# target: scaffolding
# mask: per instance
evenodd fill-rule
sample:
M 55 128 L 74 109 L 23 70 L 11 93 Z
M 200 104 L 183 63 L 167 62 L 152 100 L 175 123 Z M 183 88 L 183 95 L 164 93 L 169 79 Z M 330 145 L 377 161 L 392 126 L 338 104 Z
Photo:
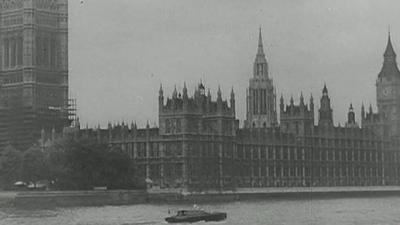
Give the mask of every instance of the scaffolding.
M 70 126 L 75 126 L 77 121 L 77 100 L 74 98 L 69 98 L 68 101 L 68 119 L 70 123 Z

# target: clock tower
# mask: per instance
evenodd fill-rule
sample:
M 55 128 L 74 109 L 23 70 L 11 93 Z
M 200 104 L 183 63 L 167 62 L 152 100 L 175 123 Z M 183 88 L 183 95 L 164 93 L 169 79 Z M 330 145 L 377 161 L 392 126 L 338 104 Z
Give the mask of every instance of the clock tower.
M 389 33 L 387 45 L 386 49 L 384 53 L 384 60 L 382 68 L 380 72 L 376 83 L 377 97 L 377 102 L 378 112 L 380 116 L 382 129 L 380 129 L 384 138 L 391 137 L 400 137 L 400 72 L 397 65 L 396 58 L 396 54 L 393 48 L 391 41 L 390 33 Z

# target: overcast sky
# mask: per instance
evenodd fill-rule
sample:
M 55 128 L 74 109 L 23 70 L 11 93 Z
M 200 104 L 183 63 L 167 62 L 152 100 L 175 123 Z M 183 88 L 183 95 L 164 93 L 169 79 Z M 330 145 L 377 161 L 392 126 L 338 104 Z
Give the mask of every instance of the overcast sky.
M 191 94 L 200 79 L 210 88 L 214 99 L 220 83 L 224 99 L 228 97 L 232 86 L 235 90 L 237 115 L 242 122 L 245 116 L 245 91 L 252 73 L 252 66 L 256 52 L 259 26 L 262 26 L 264 46 L 270 71 L 276 87 L 278 99 L 282 92 L 287 103 L 292 94 L 297 104 L 301 90 L 307 100 L 312 92 L 318 108 L 323 85 L 326 81 L 333 107 L 335 124 L 344 123 L 350 102 L 355 106 L 358 121 L 361 103 L 376 105 L 375 82 L 383 60 L 382 55 L 386 46 L 388 29 L 390 24 L 394 50 L 400 53 L 400 1 L 337 0 L 333 1 L 314 0 L 300 1 L 270 0 L 257 1 L 209 0 L 183 1 L 165 0 L 69 0 L 69 61 L 70 91 L 78 102 L 78 112 L 82 124 L 93 126 L 99 123 L 103 126 L 109 121 L 137 121 L 141 127 L 149 120 L 153 125 L 158 119 L 158 85 L 163 84 L 165 96 L 170 96 L 175 84 L 181 89 L 185 80 Z

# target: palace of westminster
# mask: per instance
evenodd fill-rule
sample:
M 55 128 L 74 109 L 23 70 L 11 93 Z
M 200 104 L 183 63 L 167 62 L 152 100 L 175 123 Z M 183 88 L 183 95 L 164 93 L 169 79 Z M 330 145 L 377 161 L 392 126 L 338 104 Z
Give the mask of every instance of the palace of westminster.
M 400 72 L 397 66 L 395 53 L 389 35 L 384 57 L 383 65 L 376 82 L 378 112 L 373 112 L 371 105 L 367 111 L 362 105 L 361 114 L 361 127 L 356 123 L 355 114 L 350 103 L 347 121 L 344 126 L 335 126 L 333 122 L 333 113 L 327 88 L 324 84 L 320 101 L 320 107 L 316 112 L 313 96 L 307 102 L 301 94 L 297 105 L 291 97 L 288 103 L 281 96 L 277 104 L 274 85 L 268 73 L 268 64 L 264 53 L 262 37 L 260 28 L 258 47 L 246 96 L 247 113 L 243 128 L 239 127 L 239 121 L 236 117 L 235 93 L 232 89 L 229 99 L 223 100 L 219 88 L 215 100 L 200 81 L 193 95 L 189 94 L 185 83 L 181 93 L 175 89 L 170 97 L 166 97 L 161 86 L 158 93 L 159 127 L 137 128 L 136 124 L 126 124 L 108 125 L 108 129 L 81 129 L 78 135 L 92 138 L 116 148 L 121 148 L 127 152 L 137 166 L 137 174 L 146 180 L 151 180 L 152 184 L 161 188 L 174 188 L 178 187 L 198 190 L 213 189 L 231 189 L 243 187 L 325 186 L 400 185 Z M 278 109 L 281 116 L 278 123 Z
M 185 85 L 181 91 L 175 89 L 171 96 L 165 96 L 161 86 L 158 95 L 159 127 L 138 128 L 135 124 L 109 124 L 107 129 L 80 129 L 79 120 L 70 117 L 68 93 L 68 25 L 67 0 L 0 0 L 0 80 L 0 145 L 11 144 L 24 148 L 36 140 L 44 148 L 59 136 L 70 135 L 79 138 L 90 138 L 114 148 L 124 149 L 135 164 L 137 176 L 161 188 L 181 188 L 202 190 L 211 189 L 233 189 L 243 187 L 326 186 L 400 185 L 400 72 L 397 65 L 396 56 L 389 35 L 382 66 L 376 80 L 377 112 L 373 112 L 372 107 L 361 109 L 361 125 L 357 124 L 352 105 L 350 105 L 346 125 L 336 127 L 333 122 L 333 113 L 327 86 L 323 86 L 319 109 L 315 109 L 313 96 L 307 100 L 301 95 L 297 105 L 292 98 L 288 101 L 281 97 L 276 101 L 275 87 L 269 73 L 260 29 L 258 47 L 246 96 L 246 119 L 243 127 L 239 127 L 239 121 L 236 116 L 235 94 L 232 88 L 229 99 L 223 100 L 220 89 L 214 99 L 201 82 L 191 95 Z

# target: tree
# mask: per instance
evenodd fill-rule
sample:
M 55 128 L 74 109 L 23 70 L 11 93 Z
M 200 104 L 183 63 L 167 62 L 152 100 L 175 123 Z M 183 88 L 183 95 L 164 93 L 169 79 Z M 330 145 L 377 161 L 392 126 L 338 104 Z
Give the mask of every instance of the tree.
M 41 150 L 37 145 L 35 145 L 31 147 L 25 152 L 24 152 L 22 160 L 22 177 L 23 177 L 25 181 L 33 182 L 35 185 L 38 180 L 44 180 L 48 178 L 47 162 L 44 154 Z
M 118 149 L 111 149 L 105 144 L 100 144 L 88 139 L 78 139 L 67 138 L 54 143 L 54 145 L 46 150 L 47 163 L 49 171 L 49 179 L 55 180 L 55 188 L 60 189 L 91 189 L 97 186 L 105 186 L 110 189 L 133 188 L 137 187 L 134 177 L 134 169 L 132 162 L 127 154 Z
M 3 188 L 7 189 L 12 187 L 14 183 L 20 179 L 22 153 L 12 146 L 8 144 L 2 152 L 0 156 L 0 183 L 2 187 Z

